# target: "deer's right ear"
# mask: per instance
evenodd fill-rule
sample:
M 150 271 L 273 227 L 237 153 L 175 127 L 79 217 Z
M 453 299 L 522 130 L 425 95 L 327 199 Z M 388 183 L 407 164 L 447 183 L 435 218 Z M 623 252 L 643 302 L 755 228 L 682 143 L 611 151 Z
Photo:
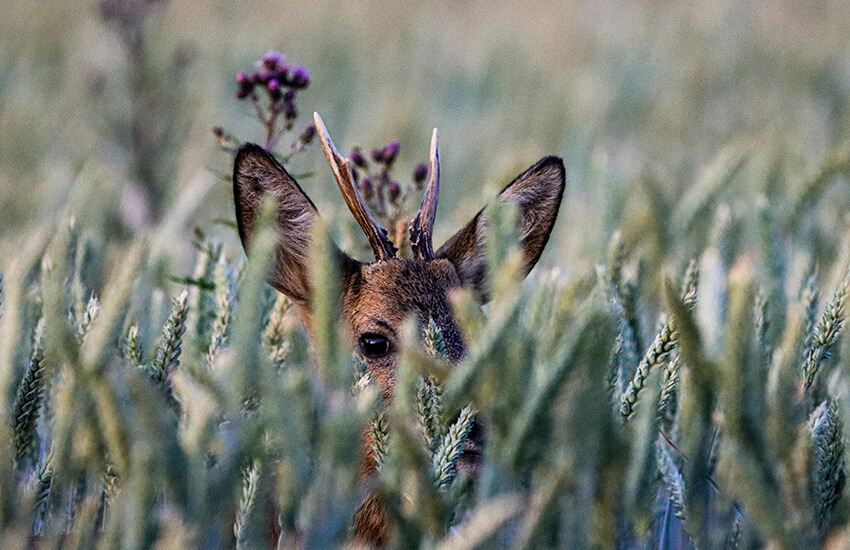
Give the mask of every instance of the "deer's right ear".
M 310 275 L 311 227 L 318 214 L 314 205 L 298 184 L 275 158 L 259 146 L 249 143 L 240 147 L 234 163 L 233 186 L 237 225 L 244 249 L 248 250 L 255 228 L 255 224 L 263 197 L 267 194 L 275 198 L 278 205 L 278 213 L 276 223 L 278 238 L 275 261 L 268 280 L 273 287 L 302 306 L 309 306 L 311 291 Z M 353 270 L 357 262 L 340 251 L 336 251 L 344 270 Z
M 539 259 L 548 240 L 555 223 L 566 183 L 566 176 L 563 161 L 557 157 L 550 156 L 542 159 L 514 179 L 499 195 L 499 201 L 515 203 L 519 216 L 518 225 L 520 246 L 524 254 L 524 270 L 526 274 L 532 269 Z M 470 222 L 447 241 L 436 253 L 437 258 L 447 259 L 453 264 L 462 282 L 472 287 L 477 293 L 482 302 L 488 301 L 488 283 L 485 244 L 486 212 L 482 209 Z

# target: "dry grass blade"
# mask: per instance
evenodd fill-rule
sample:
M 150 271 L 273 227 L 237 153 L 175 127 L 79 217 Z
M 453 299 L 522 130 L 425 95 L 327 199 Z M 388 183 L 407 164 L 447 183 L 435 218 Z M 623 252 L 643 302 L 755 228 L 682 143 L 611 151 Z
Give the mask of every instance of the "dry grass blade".
M 687 232 L 691 230 L 697 221 L 703 219 L 706 213 L 712 206 L 717 196 L 725 190 L 736 177 L 744 166 L 749 157 L 747 151 L 731 146 L 722 151 L 710 164 L 701 170 L 694 185 L 684 197 L 673 217 L 673 224 L 678 230 Z
M 521 511 L 519 497 L 508 495 L 496 498 L 484 504 L 475 511 L 467 521 L 458 528 L 457 532 L 449 536 L 444 542 L 437 546 L 435 550 L 471 550 L 485 544 L 490 537 L 509 520 Z

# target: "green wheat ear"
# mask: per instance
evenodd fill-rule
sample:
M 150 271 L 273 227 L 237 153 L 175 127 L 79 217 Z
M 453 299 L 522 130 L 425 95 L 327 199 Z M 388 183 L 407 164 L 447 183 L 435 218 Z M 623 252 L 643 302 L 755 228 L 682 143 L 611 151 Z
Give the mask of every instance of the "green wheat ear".
M 431 355 L 441 360 L 446 360 L 447 356 L 446 343 L 444 335 L 433 319 L 431 318 L 426 328 L 425 337 L 426 348 Z
M 675 437 L 675 430 L 677 422 L 679 409 L 679 391 L 680 375 L 679 371 L 680 359 L 678 355 L 666 363 L 662 376 L 662 384 L 657 411 L 661 428 L 669 437 Z
M 456 476 L 456 464 L 463 451 L 463 446 L 466 441 L 475 421 L 475 411 L 468 406 L 463 408 L 457 419 L 449 428 L 440 441 L 432 460 L 434 469 L 435 482 L 438 489 L 444 489 L 450 485 Z
M 678 467 L 669 453 L 660 441 L 656 446 L 656 461 L 665 487 L 669 493 L 669 497 L 674 506 L 676 515 L 680 520 L 686 520 L 685 483 Z
M 236 278 L 232 266 L 228 263 L 225 255 L 221 252 L 214 268 L 214 281 L 215 289 L 214 293 L 215 309 L 215 314 L 212 324 L 210 342 L 208 348 L 208 364 L 213 365 L 217 353 L 227 345 L 227 340 L 232 314 L 233 305 L 235 301 L 236 287 Z
M 388 424 L 384 411 L 379 411 L 370 424 L 369 429 L 370 447 L 374 454 L 373 456 L 377 468 L 380 470 L 384 463 L 388 450 L 389 437 Z
M 100 311 L 100 302 L 96 296 L 92 295 L 85 306 L 76 322 L 77 337 L 81 341 L 83 340 L 90 330 L 95 319 Z
M 442 391 L 439 385 L 433 380 L 427 380 L 423 377 L 420 377 L 417 392 L 417 410 L 420 422 L 423 428 L 426 442 L 432 453 L 436 451 L 444 431 L 441 421 L 441 403 Z
M 843 438 L 843 425 L 837 401 L 829 399 L 821 403 L 809 417 L 808 425 L 812 442 L 811 457 L 812 466 L 810 490 L 814 507 L 814 515 L 818 528 L 823 530 L 842 495 L 846 479 L 845 458 L 845 450 Z
M 426 442 L 431 452 L 435 453 L 446 430 L 442 420 L 442 397 L 443 389 L 441 384 L 432 377 L 420 377 L 417 390 L 417 410 L 419 414 L 419 421 L 423 428 Z M 446 344 L 444 336 L 441 330 L 432 319 L 430 319 L 425 331 L 425 346 L 428 353 L 439 360 L 446 360 Z
M 678 344 L 678 336 L 674 319 L 670 318 L 661 328 L 650 347 L 644 355 L 633 378 L 622 395 L 620 412 L 624 418 L 629 418 L 632 414 L 639 394 L 645 384 L 651 370 L 666 361 L 676 348 Z M 692 260 L 689 265 L 683 278 L 682 291 L 682 301 L 687 308 L 692 309 L 696 303 L 698 284 L 698 267 L 696 262 Z
M 34 463 L 37 458 L 35 446 L 36 428 L 44 395 L 45 375 L 44 351 L 42 341 L 44 329 L 44 322 L 42 318 L 38 323 L 34 331 L 32 349 L 32 353 L 24 376 L 19 386 L 12 413 L 14 433 L 15 461 L 19 464 L 26 462 Z
M 124 341 L 124 345 L 122 349 L 122 355 L 129 364 L 134 367 L 141 367 L 143 363 L 143 353 L 140 335 L 138 325 L 132 325 L 129 329 Z
M 845 309 L 850 281 L 850 275 L 844 279 L 826 308 L 820 320 L 808 340 L 809 344 L 802 370 L 803 385 L 808 390 L 812 385 L 821 365 L 831 354 L 833 348 L 842 330 L 846 314 Z
M 153 360 L 145 369 L 148 375 L 160 388 L 170 403 L 174 406 L 176 405 L 169 379 L 170 374 L 179 366 L 182 347 L 182 339 L 186 326 L 188 292 L 184 289 L 179 295 L 172 300 L 170 314 L 163 328 L 161 340 Z
M 274 364 L 279 370 L 283 368 L 290 351 L 290 345 L 288 339 L 286 318 L 292 307 L 292 301 L 283 294 L 279 293 L 275 301 L 269 316 L 269 320 L 263 333 L 263 344 L 266 351 Z
M 236 548 L 240 550 L 252 547 L 252 539 L 250 531 L 252 515 L 256 514 L 258 491 L 258 486 L 260 478 L 260 462 L 254 461 L 251 466 L 245 469 L 243 476 L 244 479 L 241 498 L 240 498 L 235 521 L 233 527 L 233 532 L 236 543 Z

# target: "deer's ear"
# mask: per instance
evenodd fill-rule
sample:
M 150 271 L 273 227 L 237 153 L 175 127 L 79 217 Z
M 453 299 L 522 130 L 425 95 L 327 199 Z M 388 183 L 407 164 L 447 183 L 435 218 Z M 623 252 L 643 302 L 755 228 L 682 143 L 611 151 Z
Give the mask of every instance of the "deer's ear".
M 539 259 L 548 240 L 557 217 L 566 181 L 563 161 L 559 157 L 550 156 L 542 159 L 521 174 L 502 190 L 498 199 L 516 204 L 518 215 L 518 231 L 524 255 L 524 265 L 526 274 L 532 269 Z M 436 256 L 450 261 L 455 267 L 463 283 L 472 286 L 485 303 L 488 299 L 488 288 L 485 243 L 486 217 L 482 209 L 471 221 L 454 235 L 437 251 Z
M 263 197 L 268 194 L 275 198 L 278 205 L 278 213 L 276 223 L 278 237 L 275 262 L 267 280 L 272 286 L 302 306 L 309 306 L 311 291 L 310 277 L 311 227 L 318 214 L 314 204 L 295 181 L 273 156 L 257 145 L 245 144 L 239 148 L 234 165 L 233 186 L 237 225 L 243 246 L 247 251 L 254 233 L 255 224 Z M 357 262 L 338 250 L 337 255 L 344 271 L 354 270 Z

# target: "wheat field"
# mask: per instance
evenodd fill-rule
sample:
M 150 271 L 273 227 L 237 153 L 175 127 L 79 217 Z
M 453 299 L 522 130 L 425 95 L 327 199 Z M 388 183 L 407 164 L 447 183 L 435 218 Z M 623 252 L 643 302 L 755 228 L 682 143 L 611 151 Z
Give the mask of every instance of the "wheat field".
M 361 437 L 368 432 L 380 468 L 376 483 L 392 521 L 391 548 L 850 549 L 850 505 L 844 496 L 850 388 L 850 349 L 843 335 L 850 288 L 850 11 L 842 1 L 806 2 L 704 1 L 676 4 L 639 0 L 512 2 L 228 2 L 220 0 L 7 0 L 0 11 L 0 411 L 0 548 L 159 549 L 354 548 L 351 518 L 367 489 L 359 478 Z M 469 351 L 458 365 L 448 365 L 441 331 L 408 326 L 392 403 L 384 403 L 367 366 L 344 343 L 328 239 L 362 261 L 369 251 L 344 203 L 309 125 L 318 110 L 342 152 L 393 152 L 379 193 L 392 196 L 382 222 L 394 228 L 417 206 L 432 127 L 441 130 L 443 190 L 434 243 L 447 239 L 518 172 L 546 154 L 564 157 L 568 182 L 558 222 L 539 266 L 522 281 L 511 213 L 494 206 L 487 236 L 492 301 L 482 309 L 467 292 L 453 302 Z M 309 342 L 293 305 L 264 282 L 274 243 L 268 215 L 247 259 L 235 228 L 231 175 L 234 148 L 243 141 L 269 143 L 322 212 L 314 266 L 317 338 Z M 473 480 L 455 468 L 474 417 L 488 427 L 480 475 Z M 270 52 L 284 52 L 292 81 L 272 84 L 257 76 Z

